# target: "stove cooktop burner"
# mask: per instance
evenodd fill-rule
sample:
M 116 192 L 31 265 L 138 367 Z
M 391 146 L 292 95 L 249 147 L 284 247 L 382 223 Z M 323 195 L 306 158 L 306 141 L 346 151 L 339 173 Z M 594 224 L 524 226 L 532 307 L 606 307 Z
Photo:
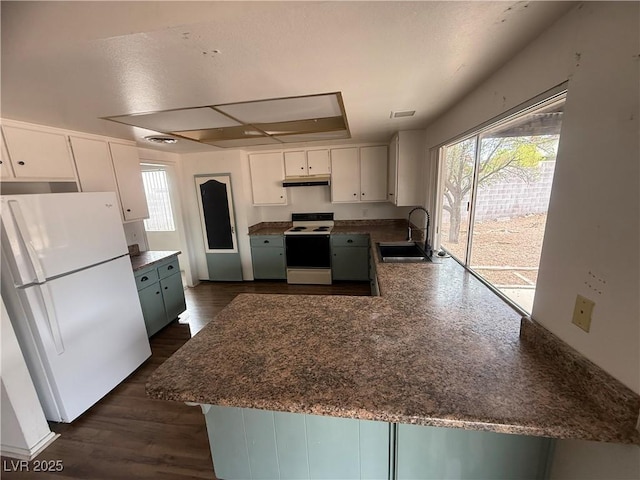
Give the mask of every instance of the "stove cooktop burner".
M 307 229 L 307 227 L 302 226 L 298 226 L 293 228 L 289 230 L 293 231 L 303 231 Z
M 318 232 L 322 232 L 329 231 L 329 227 L 321 226 L 323 227 L 318 227 L 313 230 L 314 231 Z

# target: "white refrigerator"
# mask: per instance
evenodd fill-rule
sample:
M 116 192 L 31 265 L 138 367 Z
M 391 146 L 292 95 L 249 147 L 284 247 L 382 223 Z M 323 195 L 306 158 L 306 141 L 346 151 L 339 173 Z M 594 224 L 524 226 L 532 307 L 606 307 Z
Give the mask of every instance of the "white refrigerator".
M 115 193 L 62 193 L 54 194 L 1 196 L 2 294 L 47 419 L 56 422 L 71 422 L 99 400 L 142 364 L 151 354 Z

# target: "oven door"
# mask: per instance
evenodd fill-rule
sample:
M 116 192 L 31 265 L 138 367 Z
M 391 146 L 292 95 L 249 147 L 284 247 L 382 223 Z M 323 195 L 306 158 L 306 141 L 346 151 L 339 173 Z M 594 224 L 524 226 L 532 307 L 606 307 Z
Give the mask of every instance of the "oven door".
M 286 257 L 286 263 L 288 268 L 322 268 L 327 269 L 331 267 L 330 239 L 330 235 L 285 235 Z

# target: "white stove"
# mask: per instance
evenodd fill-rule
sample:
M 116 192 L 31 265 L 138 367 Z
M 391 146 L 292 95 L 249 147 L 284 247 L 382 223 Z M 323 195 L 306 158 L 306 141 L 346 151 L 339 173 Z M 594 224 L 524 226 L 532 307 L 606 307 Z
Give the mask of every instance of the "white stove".
M 285 238 L 287 273 L 287 282 L 293 284 L 331 284 L 331 261 L 330 234 L 334 224 L 334 213 L 292 213 L 292 220 L 293 226 L 284 232 Z
M 294 218 L 292 227 L 284 232 L 285 235 L 328 235 L 333 229 L 333 213 L 315 213 L 311 214 L 303 213 L 293 213 Z M 312 215 L 314 219 L 318 215 L 322 215 L 331 216 L 331 220 L 295 220 L 295 216 L 300 215 Z

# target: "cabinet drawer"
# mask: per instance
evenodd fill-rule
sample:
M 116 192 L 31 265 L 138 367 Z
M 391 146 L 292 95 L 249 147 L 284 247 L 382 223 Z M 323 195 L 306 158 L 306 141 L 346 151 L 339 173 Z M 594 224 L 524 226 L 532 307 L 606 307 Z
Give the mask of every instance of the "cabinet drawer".
M 284 247 L 284 237 L 281 235 L 260 235 L 258 236 L 250 236 L 250 245 L 253 247 Z
M 336 234 L 331 236 L 331 242 L 332 246 L 369 246 L 369 239 L 368 235 L 348 235 Z
M 157 270 L 160 279 L 163 279 L 180 271 L 179 267 L 179 263 L 177 257 L 175 259 L 168 263 L 158 266 Z
M 136 275 L 135 276 L 136 285 L 138 290 L 145 288 L 158 281 L 158 274 L 156 269 L 151 269 Z

